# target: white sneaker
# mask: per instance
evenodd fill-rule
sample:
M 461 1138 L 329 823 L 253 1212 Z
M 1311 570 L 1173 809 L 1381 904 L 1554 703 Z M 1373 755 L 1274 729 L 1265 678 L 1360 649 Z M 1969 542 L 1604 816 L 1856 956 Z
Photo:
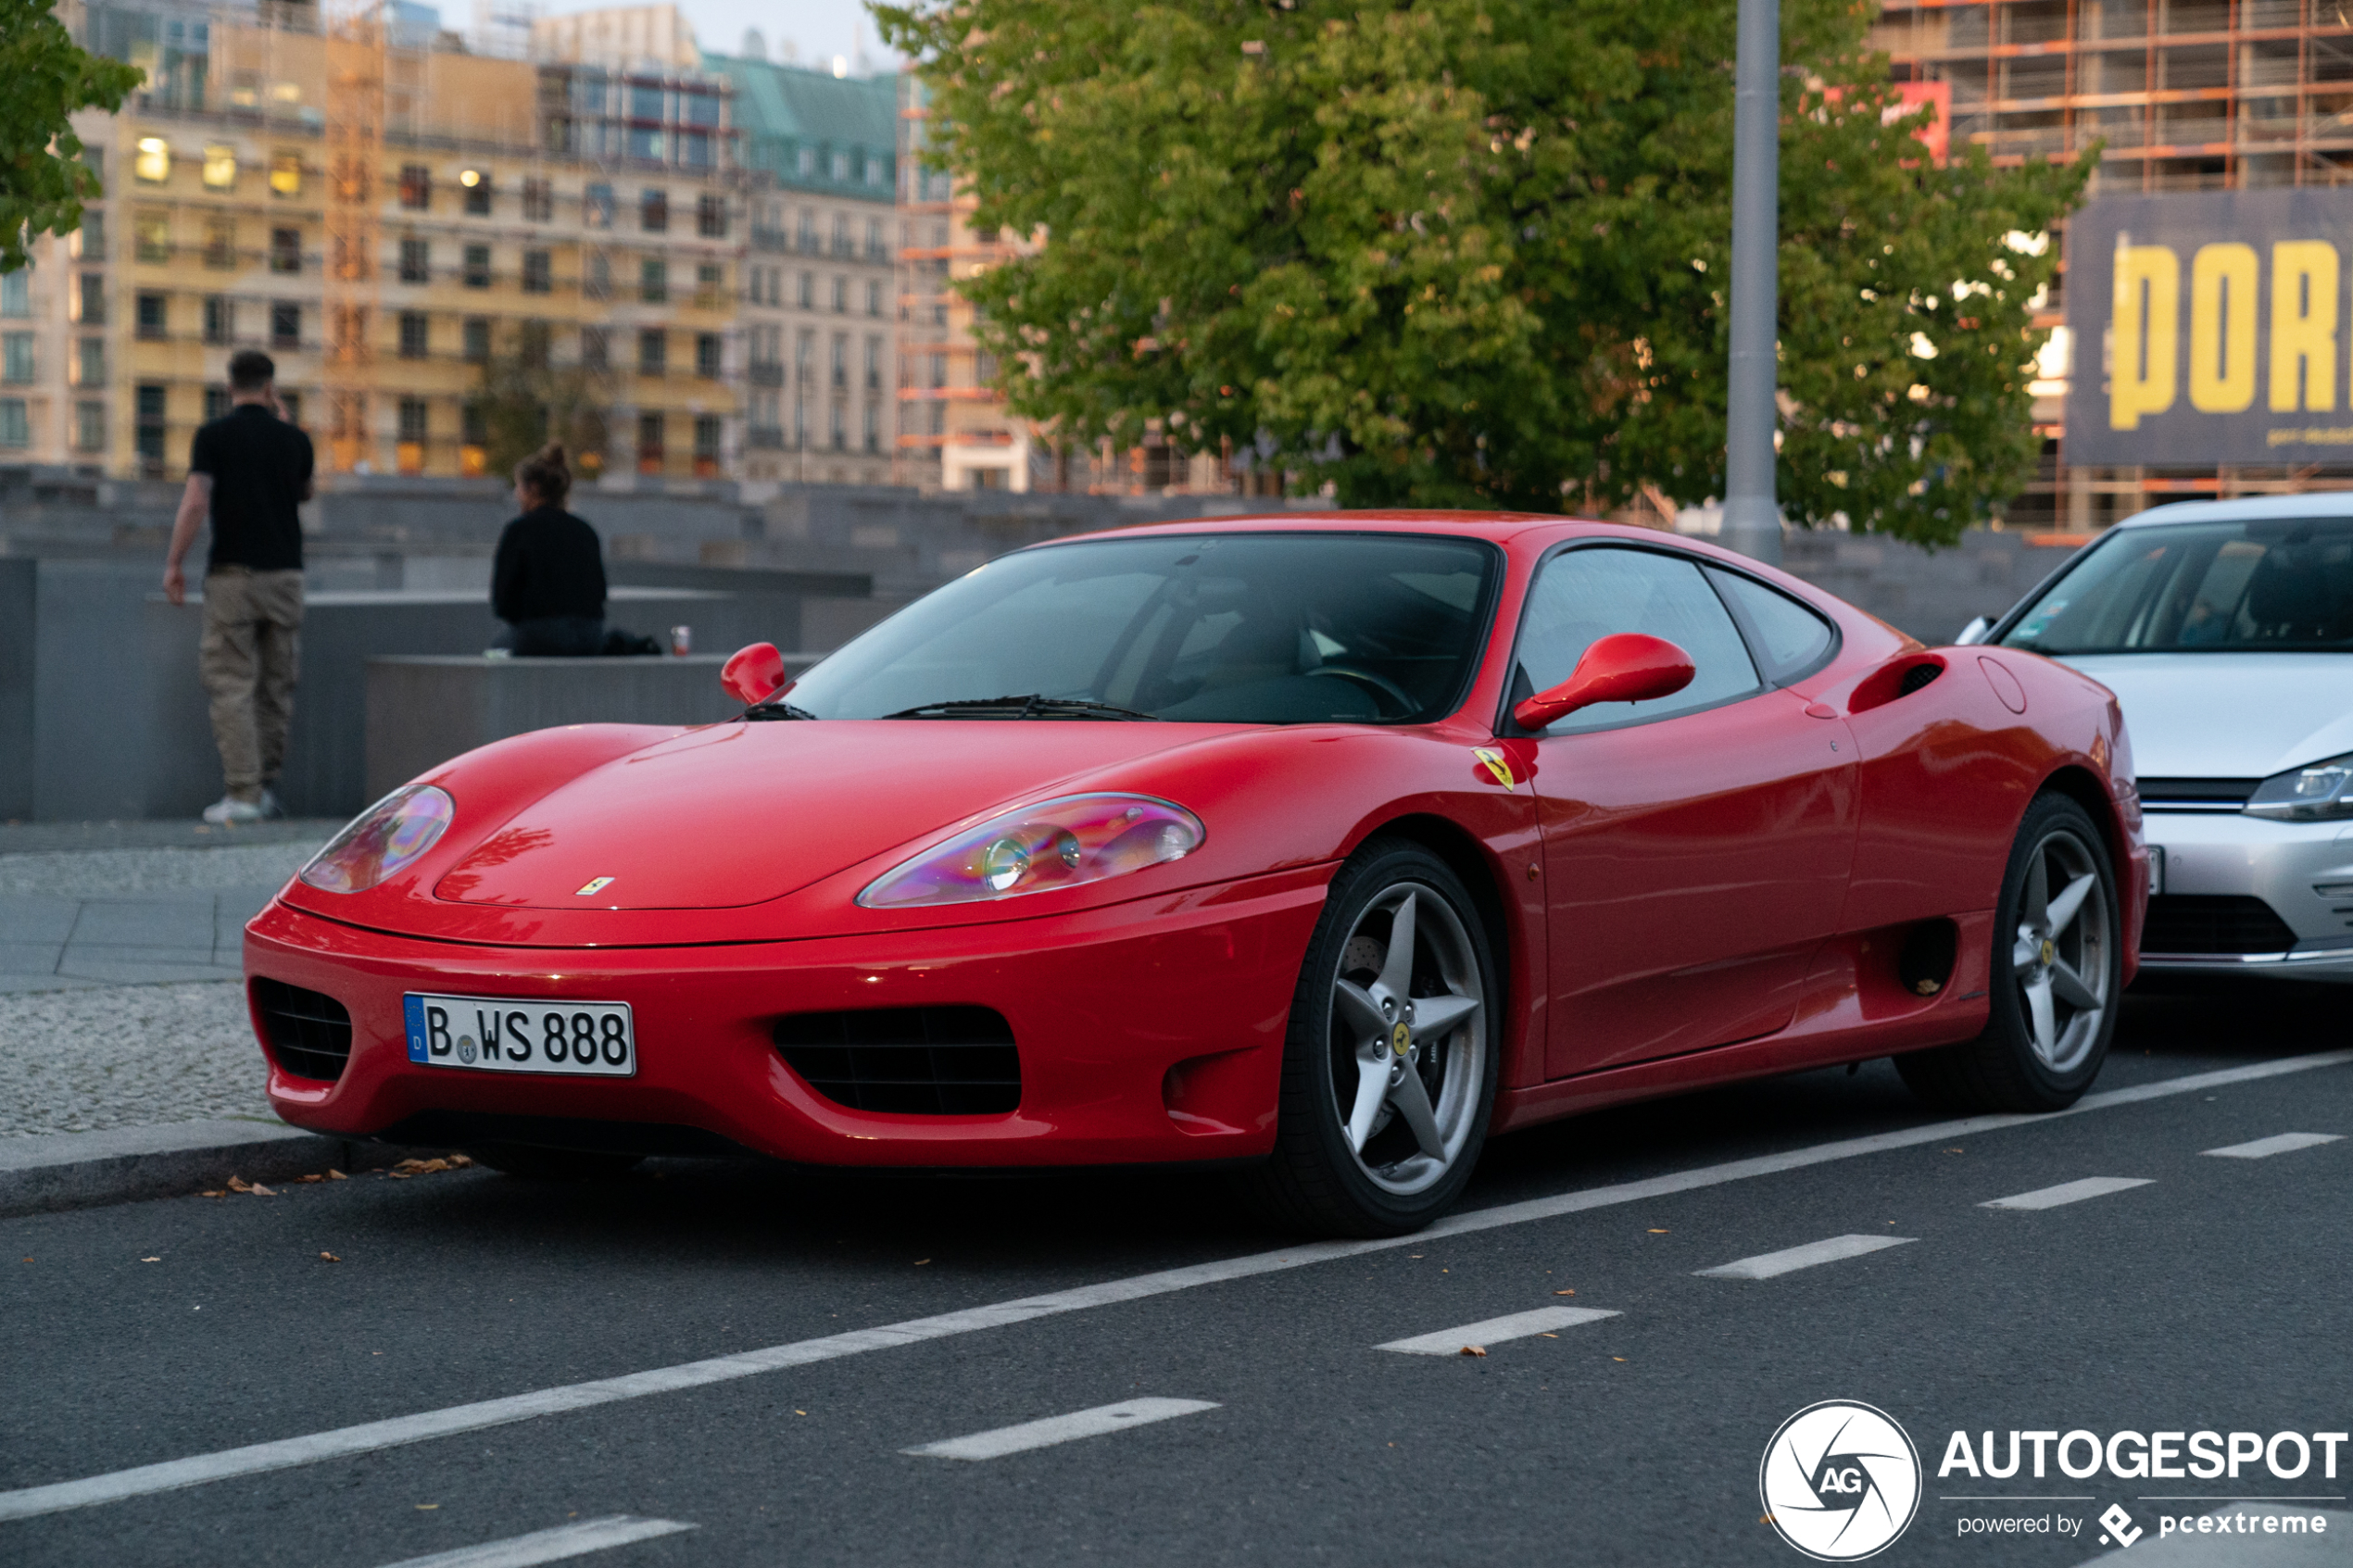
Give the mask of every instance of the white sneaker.
M 284 809 L 273 791 L 266 787 L 262 791 L 259 806 L 264 819 L 272 821 L 281 820 L 285 816 Z
M 222 799 L 204 809 L 202 819 L 214 826 L 259 822 L 265 817 L 264 806 L 258 803 L 241 800 L 232 796 L 225 796 Z

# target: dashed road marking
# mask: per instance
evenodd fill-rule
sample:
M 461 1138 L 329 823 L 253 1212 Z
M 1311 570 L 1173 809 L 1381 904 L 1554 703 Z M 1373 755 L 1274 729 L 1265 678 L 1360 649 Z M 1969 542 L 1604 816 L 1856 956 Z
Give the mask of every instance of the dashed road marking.
M 968 1461 L 984 1461 L 1126 1430 L 1181 1416 L 1221 1408 L 1214 1401 L 1152 1398 L 1125 1401 L 902 1449 L 906 1455 Z
M 403 1560 L 385 1568 L 526 1568 L 698 1528 L 693 1524 L 675 1521 L 613 1515 L 552 1528 L 516 1537 Z
M 1893 1247 L 1909 1244 L 1918 1238 L 1874 1235 L 1844 1235 L 1769 1253 L 1750 1257 L 1719 1266 L 1694 1272 L 1700 1277 L 1737 1280 L 1764 1280 L 1804 1269 L 1864 1255 Z
M 1381 1344 L 1375 1348 L 1416 1355 L 1448 1356 L 1460 1355 L 1466 1347 L 1480 1347 L 1620 1315 L 1615 1311 L 1570 1307 L 1545 1307 Z
M 2076 1181 L 1981 1203 L 1979 1207 L 2013 1210 L 2045 1210 L 2108 1195 L 2152 1184 L 2148 1178 L 2089 1177 Z
M 2255 1160 L 2340 1141 L 2342 1135 L 2291 1132 L 2240 1144 L 2203 1151 L 2206 1156 L 2246 1160 Z
M 364 1453 L 634 1399 L 677 1392 L 863 1353 L 906 1346 L 1439 1240 L 1659 1198 L 2005 1129 L 2059 1124 L 2075 1116 L 2353 1062 L 2353 1050 L 2337 1050 L 2193 1074 L 2086 1096 L 2066 1110 L 2043 1114 L 1995 1114 L 1930 1123 L 1458 1213 L 1403 1237 L 1303 1244 L 864 1329 L 255 1444 L 0 1493 L 0 1522 L 33 1517 Z

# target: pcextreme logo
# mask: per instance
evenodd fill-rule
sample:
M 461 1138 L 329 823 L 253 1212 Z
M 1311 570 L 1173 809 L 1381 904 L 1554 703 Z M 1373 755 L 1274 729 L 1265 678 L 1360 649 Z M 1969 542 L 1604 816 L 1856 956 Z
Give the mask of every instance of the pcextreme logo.
M 1886 1412 L 1859 1402 L 1833 1400 L 1808 1406 L 1785 1421 L 1767 1446 L 1759 1472 L 1760 1493 L 1769 1522 L 1787 1543 L 1807 1557 L 1825 1562 L 1852 1562 L 1870 1557 L 1896 1540 L 1911 1523 L 1921 1498 L 1922 1466 L 1907 1433 Z

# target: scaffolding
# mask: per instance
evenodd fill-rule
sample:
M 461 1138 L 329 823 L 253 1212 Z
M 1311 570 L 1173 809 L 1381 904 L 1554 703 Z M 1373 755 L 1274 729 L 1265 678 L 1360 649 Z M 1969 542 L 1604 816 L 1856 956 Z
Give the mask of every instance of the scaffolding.
M 384 0 L 346 0 L 328 19 L 325 38 L 326 84 L 323 128 L 327 170 L 324 223 L 322 390 L 329 450 L 328 472 L 368 472 L 371 447 L 371 395 L 375 384 L 372 336 L 376 310 L 381 224 L 375 192 L 384 156 L 386 48 Z

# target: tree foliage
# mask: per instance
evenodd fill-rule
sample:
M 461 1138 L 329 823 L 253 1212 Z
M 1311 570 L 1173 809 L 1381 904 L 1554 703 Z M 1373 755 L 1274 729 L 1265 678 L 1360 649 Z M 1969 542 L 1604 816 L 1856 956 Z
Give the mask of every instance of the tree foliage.
M 964 283 L 1013 408 L 1076 442 L 1133 444 L 1151 420 L 1186 450 L 1249 449 L 1357 505 L 1616 506 L 1649 486 L 1683 504 L 1722 494 L 1735 0 L 1165 0 L 1134 8 L 1075 0 L 916 0 L 876 11 L 892 44 L 925 62 L 936 157 L 978 195 L 977 224 L 1043 240 L 1042 246 Z M 1942 542 L 1989 515 L 2032 474 L 2030 302 L 2053 276 L 2057 247 L 2032 243 L 2077 201 L 2091 162 L 1997 170 L 1978 147 L 1934 165 L 1915 137 L 1930 110 L 1901 117 L 1884 59 L 1863 46 L 1871 9 L 1852 0 L 1785 0 L 1780 326 L 1784 415 L 1779 485 L 1787 515 Z
M 0 0 L 0 82 L 7 85 L 0 99 L 0 274 L 27 266 L 30 238 L 42 233 L 66 234 L 80 225 L 83 201 L 103 194 L 98 175 L 78 159 L 83 147 L 69 127 L 69 115 L 85 107 L 118 110 L 125 95 L 145 79 L 139 69 L 82 51 L 53 14 L 55 0 Z
M 551 439 L 564 443 L 574 468 L 592 474 L 601 471 L 608 437 L 606 413 L 615 393 L 610 375 L 575 366 L 562 367 L 551 363 L 544 333 L 535 337 L 530 330 L 511 323 L 501 332 L 492 356 L 484 362 L 469 402 L 483 429 L 485 472 L 502 478 Z

